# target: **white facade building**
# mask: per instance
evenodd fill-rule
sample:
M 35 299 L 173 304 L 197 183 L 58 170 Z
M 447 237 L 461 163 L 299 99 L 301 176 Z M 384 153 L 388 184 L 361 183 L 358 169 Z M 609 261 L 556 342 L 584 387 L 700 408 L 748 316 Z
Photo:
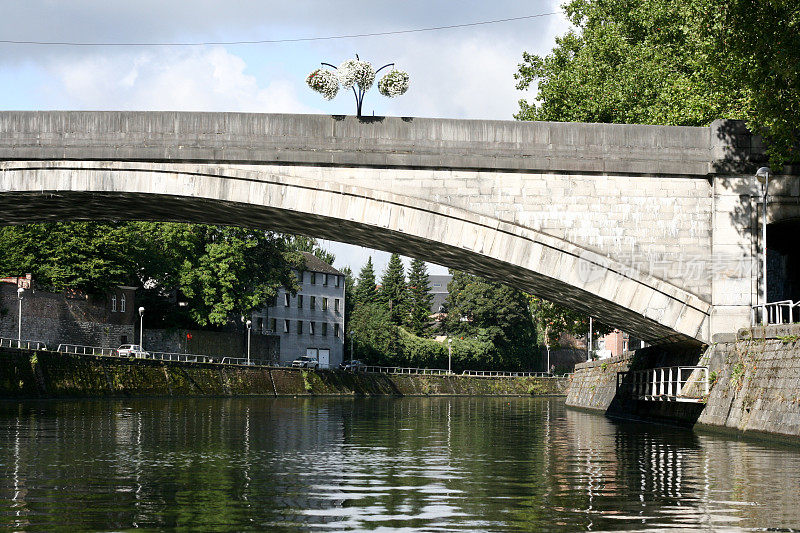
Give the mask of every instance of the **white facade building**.
M 281 364 L 288 363 L 302 355 L 307 355 L 318 359 L 321 368 L 336 368 L 343 361 L 344 345 L 344 323 L 345 277 L 342 273 L 310 253 L 303 252 L 305 260 L 305 271 L 296 273 L 302 289 L 294 296 L 283 288 L 279 289 L 274 305 L 253 313 L 252 318 L 254 333 L 269 334 L 279 337 L 280 347 L 279 351 Z

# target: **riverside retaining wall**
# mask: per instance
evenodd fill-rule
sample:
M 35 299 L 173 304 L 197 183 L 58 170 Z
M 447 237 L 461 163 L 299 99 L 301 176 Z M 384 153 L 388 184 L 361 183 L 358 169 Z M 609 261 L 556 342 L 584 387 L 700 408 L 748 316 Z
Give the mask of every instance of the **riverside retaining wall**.
M 605 412 L 610 416 L 669 422 L 763 436 L 800 437 L 800 324 L 741 329 L 737 335 L 723 336 L 701 353 L 690 350 L 669 350 L 655 347 L 635 352 L 629 352 L 615 358 L 578 364 L 568 389 L 566 402 L 568 406 Z M 710 367 L 710 392 L 703 403 L 651 402 L 634 400 L 616 392 L 616 372 L 653 367 L 697 364 Z
M 52 352 L 0 349 L 0 398 L 43 398 L 141 396 L 326 395 L 502 395 L 517 396 L 540 395 L 564 395 L 566 391 L 566 378 L 489 378 L 458 376 L 439 376 L 360 374 L 336 371 L 309 371 L 297 369 L 269 367 L 238 367 L 209 363 L 185 363 L 60 354 Z

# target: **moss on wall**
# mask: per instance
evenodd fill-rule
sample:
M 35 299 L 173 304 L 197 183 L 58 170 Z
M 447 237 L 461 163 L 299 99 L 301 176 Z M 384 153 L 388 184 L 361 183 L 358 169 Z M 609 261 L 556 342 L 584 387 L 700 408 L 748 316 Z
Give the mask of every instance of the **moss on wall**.
M 319 395 L 565 395 L 566 385 L 565 379 L 541 378 L 489 378 L 454 376 L 425 376 L 347 373 L 336 371 L 312 371 L 284 368 L 256 367 L 232 367 L 215 364 L 167 362 L 1 349 L 0 354 L 0 398 L 139 396 Z

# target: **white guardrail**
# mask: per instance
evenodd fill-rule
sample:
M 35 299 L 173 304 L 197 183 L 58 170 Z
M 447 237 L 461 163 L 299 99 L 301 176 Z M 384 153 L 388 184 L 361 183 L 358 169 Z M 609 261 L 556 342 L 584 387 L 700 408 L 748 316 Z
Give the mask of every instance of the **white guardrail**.
M 5 338 L 0 338 L 0 348 L 10 348 L 34 350 L 47 350 L 46 344 L 40 341 L 28 340 L 22 339 L 24 340 Z
M 448 375 L 452 373 L 445 369 L 431 369 L 421 368 L 399 367 L 366 366 L 365 366 L 353 370 L 357 372 L 368 373 L 401 374 L 432 375 Z
M 464 376 L 485 377 L 555 377 L 553 374 L 545 372 L 518 372 L 496 371 L 487 371 L 465 370 L 460 374 Z
M 676 366 L 672 367 L 662 367 L 617 373 L 617 390 L 626 392 L 632 397 L 640 400 L 653 401 L 702 402 L 709 392 L 708 367 L 700 366 Z
M 751 325 L 756 326 L 766 323 L 767 325 L 784 324 L 792 324 L 800 320 L 800 301 L 794 302 L 790 299 L 781 301 L 755 305 L 751 306 Z

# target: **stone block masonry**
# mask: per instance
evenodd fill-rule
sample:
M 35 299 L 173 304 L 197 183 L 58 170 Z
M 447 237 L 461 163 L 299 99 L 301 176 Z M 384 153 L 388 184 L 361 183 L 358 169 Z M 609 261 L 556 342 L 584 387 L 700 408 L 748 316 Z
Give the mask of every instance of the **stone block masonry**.
M 297 396 L 329 395 L 340 396 L 414 396 L 437 395 L 497 396 L 565 395 L 567 381 L 562 378 L 490 378 L 455 376 L 422 376 L 348 373 L 336 371 L 310 371 L 298 369 L 267 367 L 237 367 L 215 364 L 185 363 L 60 354 L 51 352 L 8 349 L 0 349 L 0 399 L 94 397 L 171 396 L 235 396 L 242 395 Z
M 760 436 L 800 439 L 800 324 L 741 329 L 738 334 L 711 345 L 702 354 L 695 350 L 666 350 L 655 347 L 605 360 L 579 364 L 569 386 L 566 402 L 568 406 L 605 412 L 608 416 L 667 422 Z M 695 404 L 670 402 L 645 402 L 624 397 L 616 393 L 616 373 L 638 368 L 680 365 L 698 365 L 709 366 L 710 392 L 704 403 Z

